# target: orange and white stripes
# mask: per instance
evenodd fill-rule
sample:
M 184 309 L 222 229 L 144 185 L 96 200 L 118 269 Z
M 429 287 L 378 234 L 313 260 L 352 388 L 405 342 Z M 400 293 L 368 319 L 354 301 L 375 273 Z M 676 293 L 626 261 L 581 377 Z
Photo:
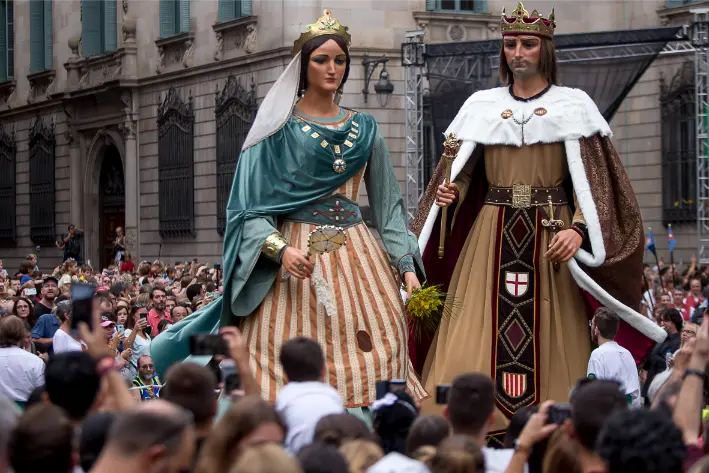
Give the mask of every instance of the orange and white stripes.
M 427 396 L 415 374 L 408 358 L 407 331 L 404 309 L 399 290 L 400 284 L 394 268 L 390 265 L 388 256 L 364 223 L 347 229 L 348 243 L 336 252 L 317 257 L 317 263 L 333 290 L 337 307 L 337 316 L 330 317 L 316 300 L 310 280 L 302 281 L 295 278 L 282 279 L 283 269 L 279 273 L 273 287 L 257 310 L 245 320 L 242 329 L 251 354 L 251 368 L 261 385 L 263 398 L 273 401 L 284 382 L 284 375 L 278 359 L 281 347 L 286 340 L 297 336 L 306 336 L 316 339 L 322 347 L 326 360 L 325 381 L 337 389 L 342 397 L 346 407 L 370 406 L 375 400 L 375 384 L 377 380 L 406 379 L 410 391 L 415 398 L 422 399 Z M 306 251 L 308 238 L 315 225 L 285 221 L 278 228 L 293 247 Z M 337 191 L 356 201 L 363 170 Z

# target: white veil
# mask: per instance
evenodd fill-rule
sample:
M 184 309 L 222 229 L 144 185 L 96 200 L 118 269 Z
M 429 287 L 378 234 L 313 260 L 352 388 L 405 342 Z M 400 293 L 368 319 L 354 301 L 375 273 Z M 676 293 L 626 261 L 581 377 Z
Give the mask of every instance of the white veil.
M 284 126 L 291 114 L 297 100 L 301 66 L 301 53 L 298 52 L 271 88 L 259 107 L 257 114 L 243 145 L 242 151 L 256 144 L 274 134 Z

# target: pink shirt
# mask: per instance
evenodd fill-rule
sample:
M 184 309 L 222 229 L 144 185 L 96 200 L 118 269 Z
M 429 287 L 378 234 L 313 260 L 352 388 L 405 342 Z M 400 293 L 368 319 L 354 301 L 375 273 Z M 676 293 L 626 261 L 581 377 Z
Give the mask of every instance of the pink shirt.
M 151 309 L 148 314 L 147 320 L 152 329 L 152 336 L 154 337 L 159 334 L 158 325 L 161 320 L 167 320 L 172 323 L 173 322 L 171 316 L 168 311 L 164 311 L 162 318 L 159 314 L 155 309 Z

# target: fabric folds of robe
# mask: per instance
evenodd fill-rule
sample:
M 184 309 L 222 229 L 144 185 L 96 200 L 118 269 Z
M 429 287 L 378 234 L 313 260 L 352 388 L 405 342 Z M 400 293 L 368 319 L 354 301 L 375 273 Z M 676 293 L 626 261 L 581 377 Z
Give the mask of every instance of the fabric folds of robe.
M 245 317 L 257 308 L 273 284 L 279 266 L 260 255 L 265 238 L 277 229 L 277 216 L 291 213 L 326 196 L 353 177 L 369 159 L 378 127 L 373 117 L 365 114 L 356 114 L 360 132 L 357 138 L 357 146 L 347 154 L 347 169 L 340 174 L 333 172 L 333 155 L 320 145 L 321 140 L 313 139 L 301 129 L 302 125 L 292 117 L 284 127 L 272 136 L 240 152 L 226 212 L 227 220 L 223 249 L 223 298 L 176 324 L 156 338 L 151 345 L 151 355 L 157 370 L 161 374 L 172 364 L 186 359 L 189 355 L 189 337 L 194 334 L 218 330 L 219 325 L 236 325 L 236 317 Z M 332 142 L 345 142 L 349 129 L 327 130 L 319 129 L 321 135 Z
M 644 238 L 639 207 L 626 173 L 609 137 L 597 134 L 587 138 L 580 138 L 581 155 L 594 202 L 597 208 L 606 252 L 605 262 L 597 268 L 582 267 L 599 286 L 632 309 L 637 310 L 641 296 L 641 277 L 620 279 L 619 275 L 641 274 Z M 444 261 L 438 260 L 437 251 L 440 222 L 440 213 L 435 223 L 426 248 L 422 255 L 429 283 L 448 285 L 453 272 L 447 270 L 448 266 L 454 265 L 475 219 L 483 203 L 487 185 L 478 159 L 470 185 L 471 190 L 476 190 L 474 194 L 469 193 L 456 212 L 456 221 L 446 240 Z M 427 188 L 411 228 L 416 235 L 420 235 L 431 207 L 435 201 L 436 188 L 443 182 L 445 172 L 444 164 L 441 159 Z M 622 320 L 618 338 L 618 343 L 630 350 L 637 362 L 644 358 L 654 344 L 652 340 L 644 336 Z M 430 344 L 430 339 L 410 337 L 410 352 L 417 371 L 422 369 Z M 590 294 L 584 293 L 591 310 L 600 305 Z M 482 147 L 478 146 L 470 160 L 478 157 Z

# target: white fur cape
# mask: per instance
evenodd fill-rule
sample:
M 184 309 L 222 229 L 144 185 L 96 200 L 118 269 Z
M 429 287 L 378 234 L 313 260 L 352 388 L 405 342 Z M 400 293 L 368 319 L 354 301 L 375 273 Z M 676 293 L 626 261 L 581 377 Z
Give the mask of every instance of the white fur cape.
M 476 92 L 464 104 L 445 133 L 456 133 L 463 143 L 456 158 L 452 164 L 451 177 L 453 181 L 464 167 L 477 145 L 506 145 L 519 147 L 523 145 L 522 128 L 517 122 L 529 120 L 524 126 L 524 144 L 563 142 L 572 181 L 578 202 L 587 224 L 591 253 L 581 248 L 568 263 L 570 271 L 578 285 L 589 293 L 603 305 L 616 311 L 622 319 L 644 335 L 657 342 L 663 341 L 667 334 L 651 320 L 621 303 L 596 283 L 578 264 L 576 260 L 590 267 L 597 267 L 605 263 L 606 253 L 597 211 L 581 156 L 579 139 L 586 138 L 599 134 L 604 137 L 612 135 L 610 128 L 593 101 L 586 93 L 578 89 L 552 86 L 550 90 L 539 98 L 527 102 L 515 100 L 505 87 Z M 438 215 L 439 207 L 433 204 L 419 236 L 419 247 L 423 253 Z M 501 113 L 508 110 L 514 114 L 505 120 Z M 542 115 L 536 115 L 535 110 L 542 108 L 547 112 Z

